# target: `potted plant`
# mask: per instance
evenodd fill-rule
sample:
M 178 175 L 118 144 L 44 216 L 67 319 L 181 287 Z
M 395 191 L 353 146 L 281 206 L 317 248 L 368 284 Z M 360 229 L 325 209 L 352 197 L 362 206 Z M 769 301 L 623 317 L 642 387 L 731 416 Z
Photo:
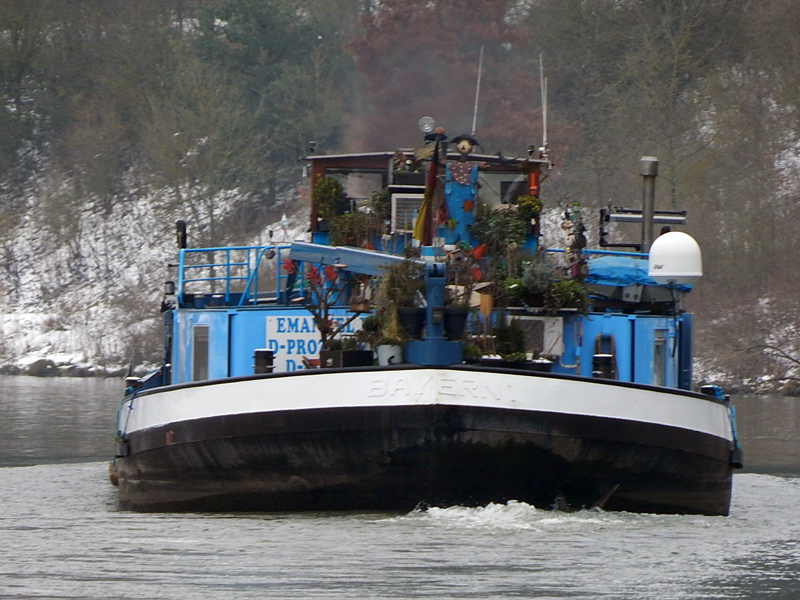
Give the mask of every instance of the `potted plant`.
M 376 214 L 361 212 L 349 212 L 344 214 L 332 217 L 329 224 L 330 238 L 330 244 L 362 247 L 366 246 L 372 237 L 380 234 L 382 227 L 382 222 Z
M 359 342 L 366 344 L 375 351 L 379 365 L 385 365 L 402 363 L 405 336 L 397 316 L 397 311 L 393 301 L 378 308 L 376 312 L 364 318 L 361 329 L 355 334 Z
M 394 301 L 389 301 L 382 309 L 380 317 L 380 322 L 379 336 L 375 347 L 378 363 L 380 365 L 398 364 L 403 362 L 403 346 L 405 339 L 404 331 L 400 324 L 398 316 L 397 308 Z
M 406 336 L 413 339 L 421 337 L 425 321 L 425 308 L 419 305 L 419 299 L 424 289 L 424 281 L 422 267 L 417 261 L 407 260 L 400 263 L 391 265 L 385 269 L 378 286 L 376 297 L 376 303 L 379 307 L 387 307 L 390 302 L 394 304 L 400 326 Z
M 445 306 L 444 312 L 443 324 L 445 335 L 449 340 L 460 340 L 464 335 L 471 310 L 469 306 L 459 305 Z
M 503 361 L 517 363 L 522 362 L 527 358 L 524 331 L 514 319 L 500 324 L 495 327 L 495 347 L 497 352 Z
M 363 318 L 360 329 L 355 334 L 356 339 L 361 343 L 373 348 L 378 344 L 380 336 L 380 321 L 377 313 L 373 313 Z
M 524 289 L 521 277 L 506 277 L 499 282 L 500 293 L 509 306 L 518 306 L 524 294 Z
M 448 257 L 447 279 L 448 283 L 444 309 L 443 324 L 445 335 L 449 340 L 459 340 L 463 338 L 471 310 L 472 295 L 476 280 L 480 278 L 480 270 L 472 248 L 466 247 L 451 253 Z
M 582 281 L 575 279 L 561 279 L 551 283 L 545 295 L 545 306 L 552 311 L 565 308 L 572 308 L 581 311 L 586 311 L 588 301 L 586 288 Z
M 539 219 L 543 206 L 543 202 L 536 196 L 528 195 L 520 195 L 517 200 L 517 211 L 518 217 L 525 225 L 525 231 L 526 235 L 534 235 L 538 233 Z
M 360 349 L 356 336 L 351 335 L 340 338 L 329 340 L 327 348 L 320 350 L 320 367 L 325 368 L 335 368 L 361 366 L 371 366 L 373 363 L 373 351 Z
M 544 299 L 552 283 L 558 279 L 558 275 L 555 268 L 542 262 L 541 260 L 534 260 L 524 265 L 521 279 L 520 281 L 522 289 L 522 299 L 529 306 L 544 306 Z
M 302 276 L 309 291 L 304 301 L 304 305 L 311 314 L 320 335 L 321 346 L 320 355 L 320 366 L 328 367 L 364 366 L 372 364 L 372 353 L 368 351 L 358 350 L 352 337 L 347 340 L 348 347 L 337 336 L 351 323 L 363 313 L 359 311 L 354 312 L 342 319 L 333 319 L 331 311 L 341 298 L 345 287 L 344 282 L 339 278 L 337 270 L 332 266 L 321 267 L 308 263 Z
M 481 357 L 483 353 L 480 345 L 471 342 L 464 344 L 463 353 L 463 359 L 465 363 L 470 364 L 479 364 Z
M 381 222 L 387 222 L 391 221 L 392 211 L 391 192 L 387 189 L 383 189 L 373 192 L 370 202 L 370 210 Z

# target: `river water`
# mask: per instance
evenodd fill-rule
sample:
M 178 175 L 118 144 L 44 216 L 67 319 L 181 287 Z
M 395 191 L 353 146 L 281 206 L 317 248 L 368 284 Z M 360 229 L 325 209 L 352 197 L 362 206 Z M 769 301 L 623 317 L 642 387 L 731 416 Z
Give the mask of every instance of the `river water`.
M 586 511 L 571 514 L 543 511 L 518 502 L 472 509 L 458 507 L 405 514 L 375 513 L 256 515 L 141 514 L 118 511 L 105 468 L 112 446 L 114 415 L 122 386 L 120 381 L 0 377 L 0 598 L 167 599 L 322 598 L 346 599 L 421 598 L 546 598 L 613 599 L 758 598 L 793 599 L 800 597 L 800 441 L 796 436 L 800 399 L 746 396 L 735 399 L 747 468 L 734 476 L 734 498 L 731 517 L 666 516 Z

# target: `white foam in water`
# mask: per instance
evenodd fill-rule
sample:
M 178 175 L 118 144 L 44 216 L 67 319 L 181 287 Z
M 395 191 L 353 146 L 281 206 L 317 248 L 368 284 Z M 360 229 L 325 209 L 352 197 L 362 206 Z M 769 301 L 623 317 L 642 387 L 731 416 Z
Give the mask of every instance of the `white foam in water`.
M 491 503 L 483 507 L 469 507 L 457 506 L 444 508 L 432 507 L 422 510 L 416 510 L 401 518 L 416 519 L 432 524 L 465 528 L 525 529 L 544 530 L 553 527 L 569 528 L 574 527 L 584 527 L 591 523 L 604 524 L 619 518 L 619 513 L 608 513 L 598 510 L 585 510 L 572 513 L 539 509 L 523 502 L 512 500 L 505 504 Z
M 483 507 L 470 508 L 459 506 L 445 508 L 431 507 L 424 510 L 416 510 L 405 517 L 453 527 L 527 529 L 533 528 L 544 512 L 528 504 L 515 501 L 511 501 L 506 504 L 499 504 L 493 503 Z

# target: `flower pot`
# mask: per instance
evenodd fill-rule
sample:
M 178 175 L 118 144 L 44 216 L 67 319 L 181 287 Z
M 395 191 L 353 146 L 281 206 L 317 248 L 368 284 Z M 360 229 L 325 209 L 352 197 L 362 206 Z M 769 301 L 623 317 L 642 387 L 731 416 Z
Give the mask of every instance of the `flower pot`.
M 481 366 L 500 368 L 516 369 L 528 371 L 545 372 L 551 372 L 553 364 L 551 360 L 539 359 L 519 361 L 506 361 L 501 358 L 480 358 L 478 362 Z
M 381 344 L 376 347 L 377 360 L 379 365 L 383 366 L 402 363 L 403 361 L 403 345 Z
M 425 173 L 419 172 L 414 172 L 394 171 L 392 175 L 394 185 L 408 185 L 425 186 Z
M 363 313 L 364 312 L 369 312 L 371 307 L 369 301 L 362 297 L 358 296 L 352 296 L 350 304 L 350 311 L 353 312 Z
M 397 307 L 398 322 L 408 336 L 412 338 L 420 338 L 425 325 L 426 313 L 426 309 L 421 307 Z
M 538 214 L 535 222 L 525 221 L 525 236 L 539 236 L 539 227 Z
M 532 293 L 526 291 L 523 295 L 522 299 L 524 304 L 530 307 L 541 307 L 545 306 L 545 297 L 544 293 Z
M 444 330 L 446 337 L 452 340 L 459 340 L 463 337 L 468 317 L 469 317 L 470 309 L 466 307 L 446 307 L 444 311 Z
M 334 368 L 364 366 L 372 366 L 374 357 L 372 351 L 362 350 L 322 350 L 319 352 L 320 360 L 320 368 Z

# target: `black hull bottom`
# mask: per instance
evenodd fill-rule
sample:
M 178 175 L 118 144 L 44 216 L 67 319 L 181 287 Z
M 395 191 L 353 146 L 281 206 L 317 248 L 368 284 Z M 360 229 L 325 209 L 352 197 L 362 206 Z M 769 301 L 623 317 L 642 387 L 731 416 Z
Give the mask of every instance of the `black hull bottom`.
M 590 507 L 609 494 L 604 509 L 640 512 L 728 515 L 731 491 L 730 443 L 714 436 L 670 427 L 583 416 L 481 408 L 424 405 L 420 406 L 321 409 L 230 416 L 180 423 L 130 434 L 130 454 L 117 460 L 120 507 L 142 511 L 267 511 L 378 510 L 409 511 L 421 504 L 477 506 L 514 499 L 546 509 L 566 503 L 572 508 Z

